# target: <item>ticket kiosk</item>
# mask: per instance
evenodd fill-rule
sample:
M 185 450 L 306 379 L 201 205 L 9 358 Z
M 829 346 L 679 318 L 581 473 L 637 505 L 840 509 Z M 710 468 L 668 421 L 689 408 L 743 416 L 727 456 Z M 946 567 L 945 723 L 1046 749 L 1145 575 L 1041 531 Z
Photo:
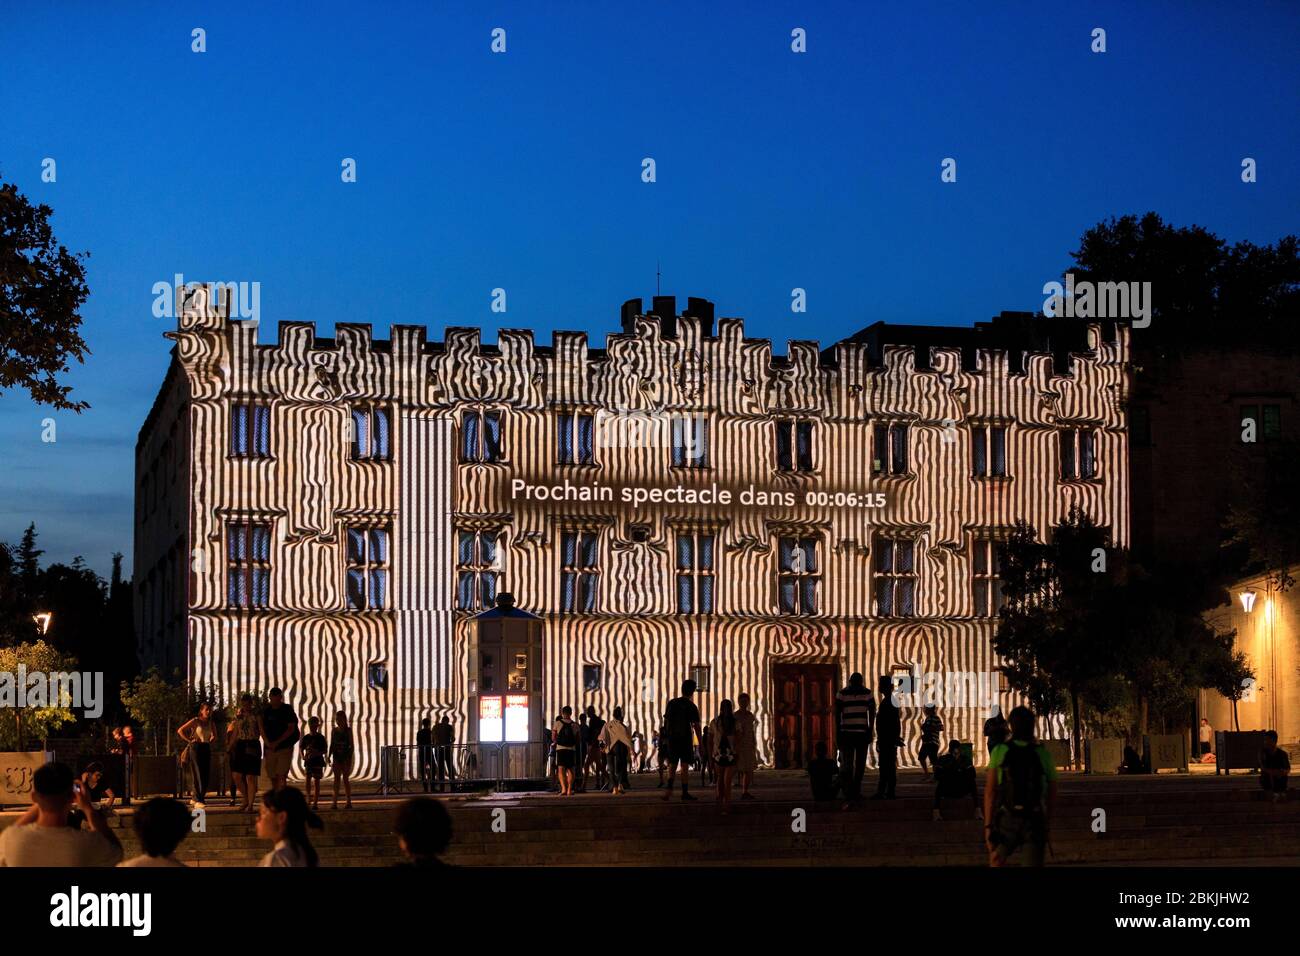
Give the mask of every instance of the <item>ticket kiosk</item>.
M 543 693 L 542 619 L 514 606 L 512 594 L 498 593 L 496 607 L 477 615 L 471 638 L 468 683 L 469 709 L 469 743 L 477 755 L 481 776 L 502 781 L 544 781 L 546 757 L 544 739 L 547 718 L 542 709 Z

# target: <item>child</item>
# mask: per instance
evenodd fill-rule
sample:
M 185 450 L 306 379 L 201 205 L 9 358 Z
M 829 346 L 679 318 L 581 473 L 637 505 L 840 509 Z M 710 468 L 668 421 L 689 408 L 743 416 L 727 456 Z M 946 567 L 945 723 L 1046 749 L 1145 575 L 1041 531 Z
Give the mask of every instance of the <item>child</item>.
M 326 739 L 319 731 L 321 721 L 319 717 L 313 716 L 308 721 L 309 733 L 301 739 L 300 751 L 303 762 L 306 780 L 306 797 L 313 810 L 319 810 L 320 790 L 324 772 L 327 747 Z
M 835 798 L 837 789 L 836 780 L 838 772 L 838 767 L 835 761 L 827 757 L 827 747 L 825 741 L 818 741 L 815 745 L 815 759 L 809 762 L 807 769 L 811 784 L 814 801 L 829 801 Z
M 937 716 L 937 709 L 935 705 L 930 705 L 924 708 L 926 716 L 921 727 L 922 744 L 919 751 L 919 758 L 921 766 L 926 776 L 931 775 L 931 766 L 936 764 L 939 753 L 939 741 L 943 728 L 942 722 Z

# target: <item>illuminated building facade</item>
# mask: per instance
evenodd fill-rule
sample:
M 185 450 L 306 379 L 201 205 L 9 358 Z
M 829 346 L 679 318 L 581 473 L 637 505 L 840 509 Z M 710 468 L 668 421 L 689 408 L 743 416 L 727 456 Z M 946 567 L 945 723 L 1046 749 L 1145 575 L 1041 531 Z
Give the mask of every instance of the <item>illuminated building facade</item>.
M 1079 504 L 1123 546 L 1128 540 L 1126 390 L 1127 328 L 1007 314 L 969 329 L 875 325 L 827 348 L 793 340 L 783 356 L 694 298 L 680 316 L 670 296 L 624 304 L 620 331 L 596 349 L 582 332 L 556 332 L 548 347 L 513 329 L 486 346 L 475 329 L 448 328 L 444 342 L 429 342 L 424 327 L 396 325 L 382 342 L 367 325 L 338 324 L 334 339 L 319 339 L 310 323 L 281 323 L 276 343 L 259 345 L 253 324 L 230 320 L 202 288 L 179 305 L 173 364 L 137 443 L 136 581 L 141 658 L 231 691 L 281 685 L 300 714 L 353 714 L 361 775 L 377 773 L 380 745 L 412 742 L 419 718 L 450 715 L 462 739 L 480 662 L 469 661 L 471 619 L 504 592 L 542 621 L 544 715 L 593 704 L 604 717 L 617 704 L 648 741 L 665 701 L 693 676 L 703 714 L 748 691 L 759 719 L 761 756 L 769 765 L 800 766 L 817 740 L 832 742 L 831 698 L 850 673 L 912 675 L 915 690 L 936 695 L 948 735 L 977 741 L 991 702 L 1010 707 L 991 649 L 998 603 L 997 543 L 1021 517 L 1043 531 Z M 476 686 L 477 700 L 524 686 L 502 661 L 493 687 Z M 913 761 L 920 708 L 903 713 Z

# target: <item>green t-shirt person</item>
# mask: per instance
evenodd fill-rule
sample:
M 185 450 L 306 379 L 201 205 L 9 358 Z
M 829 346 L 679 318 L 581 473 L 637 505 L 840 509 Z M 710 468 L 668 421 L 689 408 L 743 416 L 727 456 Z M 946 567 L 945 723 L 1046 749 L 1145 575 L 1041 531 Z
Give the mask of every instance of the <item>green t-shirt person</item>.
M 1026 741 L 1013 738 L 1010 742 L 997 745 L 990 755 L 988 768 L 995 772 L 995 780 L 999 786 L 1002 782 L 1002 767 L 1005 762 L 1010 746 L 1026 747 L 1030 745 Z M 1035 749 L 1043 768 L 1045 784 L 1049 784 L 1055 781 L 1058 775 L 1052 756 L 1046 747 L 1041 744 L 1036 744 Z

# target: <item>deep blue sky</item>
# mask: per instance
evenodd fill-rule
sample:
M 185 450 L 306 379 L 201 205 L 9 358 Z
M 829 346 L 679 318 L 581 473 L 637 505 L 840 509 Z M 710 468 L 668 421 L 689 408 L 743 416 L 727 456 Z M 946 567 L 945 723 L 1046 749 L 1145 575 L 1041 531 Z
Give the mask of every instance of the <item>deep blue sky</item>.
M 261 282 L 262 341 L 273 340 L 277 321 L 372 322 L 379 338 L 392 322 L 482 326 L 489 342 L 498 326 L 585 330 L 601 345 L 624 298 L 653 295 L 657 259 L 666 294 L 712 298 L 720 315 L 745 316 L 750 336 L 834 340 L 876 320 L 967 325 L 1004 309 L 1036 309 L 1084 228 L 1109 215 L 1153 209 L 1177 224 L 1200 223 L 1228 239 L 1269 242 L 1296 230 L 1300 198 L 1300 9 L 1293 3 L 992 4 L 552 3 L 7 3 L 0 32 L 0 177 L 53 208 L 56 233 L 69 248 L 90 251 L 84 334 L 94 354 L 68 378 L 91 411 L 56 414 L 58 442 L 40 442 L 42 410 L 17 391 L 0 395 L 0 540 L 13 541 L 35 519 L 50 561 L 84 557 L 105 573 L 113 549 L 131 554 L 134 441 L 168 363 L 167 321 L 152 317 L 153 283 L 173 278 Z M 790 290 L 807 289 L 808 314 L 790 314 Z M 1241 184 L 1240 160 L 1258 160 L 1259 183 Z M 958 183 L 940 183 L 942 158 L 958 159 Z M 358 160 L 358 183 L 340 182 L 342 157 Z M 1094 26 L 1107 29 L 1108 53 L 1089 52 Z M 492 28 L 507 29 L 507 53 L 489 52 Z M 792 28 L 807 29 L 808 53 L 790 52 Z M 492 288 L 507 289 L 508 313 L 490 312 Z M 207 53 L 190 52 L 192 28 L 207 29 Z M 641 159 L 656 158 L 658 182 L 641 183 Z M 57 183 L 41 182 L 43 158 L 57 160 Z

